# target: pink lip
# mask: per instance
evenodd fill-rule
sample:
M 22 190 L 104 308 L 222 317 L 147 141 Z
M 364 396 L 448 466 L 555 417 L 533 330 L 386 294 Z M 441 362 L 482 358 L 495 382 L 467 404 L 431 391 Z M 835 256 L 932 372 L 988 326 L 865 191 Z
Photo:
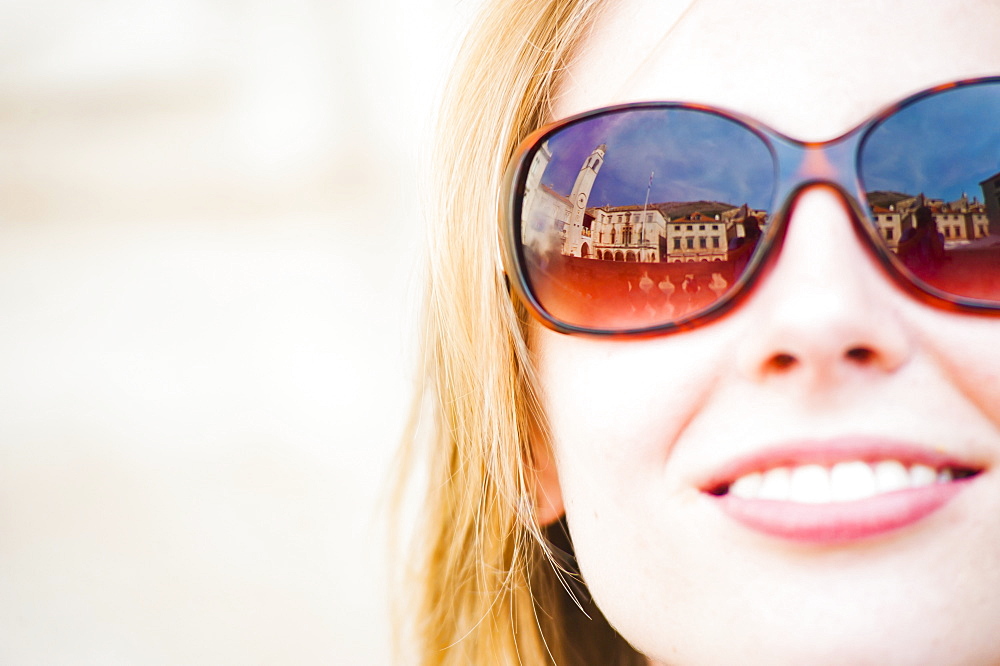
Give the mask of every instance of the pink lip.
M 967 479 L 949 483 L 904 490 L 850 502 L 812 505 L 783 501 L 742 499 L 728 495 L 716 498 L 722 510 L 733 519 L 750 528 L 768 535 L 796 541 L 820 544 L 834 544 L 871 537 L 902 528 L 920 520 L 941 508 L 973 480 Z
M 800 542 L 819 544 L 835 544 L 876 536 L 916 523 L 946 505 L 977 477 L 887 493 L 856 501 L 821 504 L 808 504 L 786 501 L 740 498 L 721 491 L 740 476 L 777 467 L 811 464 L 830 466 L 838 462 L 859 460 L 869 462 L 889 459 L 898 460 L 906 465 L 920 464 L 939 469 L 946 467 L 982 472 L 983 467 L 948 455 L 911 444 L 872 438 L 844 438 L 817 442 L 800 442 L 768 449 L 735 459 L 715 471 L 701 487 L 727 515 L 743 525 L 764 534 Z

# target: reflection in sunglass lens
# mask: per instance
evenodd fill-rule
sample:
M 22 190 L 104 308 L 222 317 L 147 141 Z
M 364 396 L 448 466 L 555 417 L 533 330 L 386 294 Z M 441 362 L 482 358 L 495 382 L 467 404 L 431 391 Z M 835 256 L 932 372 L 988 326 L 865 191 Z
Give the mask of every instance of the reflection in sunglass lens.
M 758 246 L 768 225 L 775 178 L 773 157 L 764 141 L 746 126 L 724 117 L 690 108 L 660 107 L 627 109 L 590 117 L 559 129 L 537 146 L 522 185 L 520 236 L 525 281 L 541 308 L 554 318 L 569 326 L 609 331 L 633 330 L 677 322 L 704 312 L 733 290 Z
M 953 88 L 921 99 L 895 113 L 871 130 L 862 145 L 859 167 L 880 238 L 899 262 L 926 288 L 940 296 L 992 303 L 1000 302 L 1000 83 Z

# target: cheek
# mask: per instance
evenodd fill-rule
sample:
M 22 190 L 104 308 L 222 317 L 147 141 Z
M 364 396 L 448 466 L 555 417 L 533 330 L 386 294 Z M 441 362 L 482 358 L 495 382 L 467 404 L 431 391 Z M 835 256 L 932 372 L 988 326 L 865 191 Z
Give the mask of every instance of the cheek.
M 685 533 L 693 527 L 683 518 L 691 512 L 692 504 L 704 501 L 699 492 L 675 472 L 672 453 L 677 440 L 709 401 L 721 370 L 719 349 L 727 348 L 708 328 L 705 333 L 628 342 L 598 341 L 541 331 L 534 340 L 543 401 L 550 428 L 564 505 L 582 572 L 606 614 L 628 624 L 635 610 L 655 606 L 666 588 L 674 595 L 683 594 L 687 574 L 697 571 L 687 551 L 695 549 L 700 535 Z
M 664 477 L 664 469 L 679 435 L 709 399 L 716 381 L 720 343 L 711 334 L 675 336 L 645 341 L 616 342 L 567 336 L 544 330 L 537 333 L 534 340 L 543 403 L 550 428 L 565 498 L 570 503 L 596 486 L 617 493 L 632 494 Z
M 959 410 L 972 408 L 1000 430 L 1000 316 L 962 316 L 958 318 L 948 313 L 923 309 L 912 316 L 911 330 L 917 333 L 919 346 L 925 353 L 929 362 L 938 370 L 939 376 L 922 388 L 941 411 L 944 419 L 948 413 L 960 413 Z

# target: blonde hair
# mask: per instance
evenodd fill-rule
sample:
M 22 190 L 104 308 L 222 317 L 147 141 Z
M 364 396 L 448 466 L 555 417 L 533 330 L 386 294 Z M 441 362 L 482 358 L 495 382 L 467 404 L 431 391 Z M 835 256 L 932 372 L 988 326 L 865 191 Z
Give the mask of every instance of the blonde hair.
M 408 548 L 402 549 L 404 586 L 409 586 L 412 598 L 399 589 L 399 619 L 412 644 L 403 648 L 421 664 L 627 664 L 644 662 L 607 624 L 571 574 L 561 578 L 552 554 L 571 549 L 567 541 L 553 549 L 549 537 L 560 538 L 560 524 L 543 531 L 536 522 L 531 446 L 545 446 L 528 345 L 525 311 L 511 300 L 498 264 L 497 223 L 504 168 L 520 140 L 550 117 L 550 103 L 560 75 L 595 17 L 596 0 L 495 0 L 487 3 L 463 47 L 441 116 L 436 161 L 436 196 L 429 221 L 432 257 L 423 323 L 422 379 L 401 464 L 404 475 L 415 467 L 426 472 L 420 519 Z M 576 588 L 579 605 L 571 598 L 570 587 Z

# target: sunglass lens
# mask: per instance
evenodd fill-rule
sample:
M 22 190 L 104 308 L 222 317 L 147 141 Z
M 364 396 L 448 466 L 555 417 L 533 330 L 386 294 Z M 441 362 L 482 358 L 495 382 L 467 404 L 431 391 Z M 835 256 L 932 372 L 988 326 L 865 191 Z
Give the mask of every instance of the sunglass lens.
M 592 331 L 624 332 L 683 322 L 711 309 L 735 290 L 767 227 L 775 179 L 774 161 L 766 143 L 748 127 L 720 115 L 686 107 L 661 106 L 625 109 L 593 115 L 554 131 L 536 146 L 521 182 L 520 259 L 526 287 L 540 308 L 558 323 Z
M 878 234 L 899 265 L 925 290 L 944 299 L 992 305 L 1000 304 L 1000 81 L 948 89 L 920 99 L 898 111 L 873 128 L 863 142 L 859 167 Z

